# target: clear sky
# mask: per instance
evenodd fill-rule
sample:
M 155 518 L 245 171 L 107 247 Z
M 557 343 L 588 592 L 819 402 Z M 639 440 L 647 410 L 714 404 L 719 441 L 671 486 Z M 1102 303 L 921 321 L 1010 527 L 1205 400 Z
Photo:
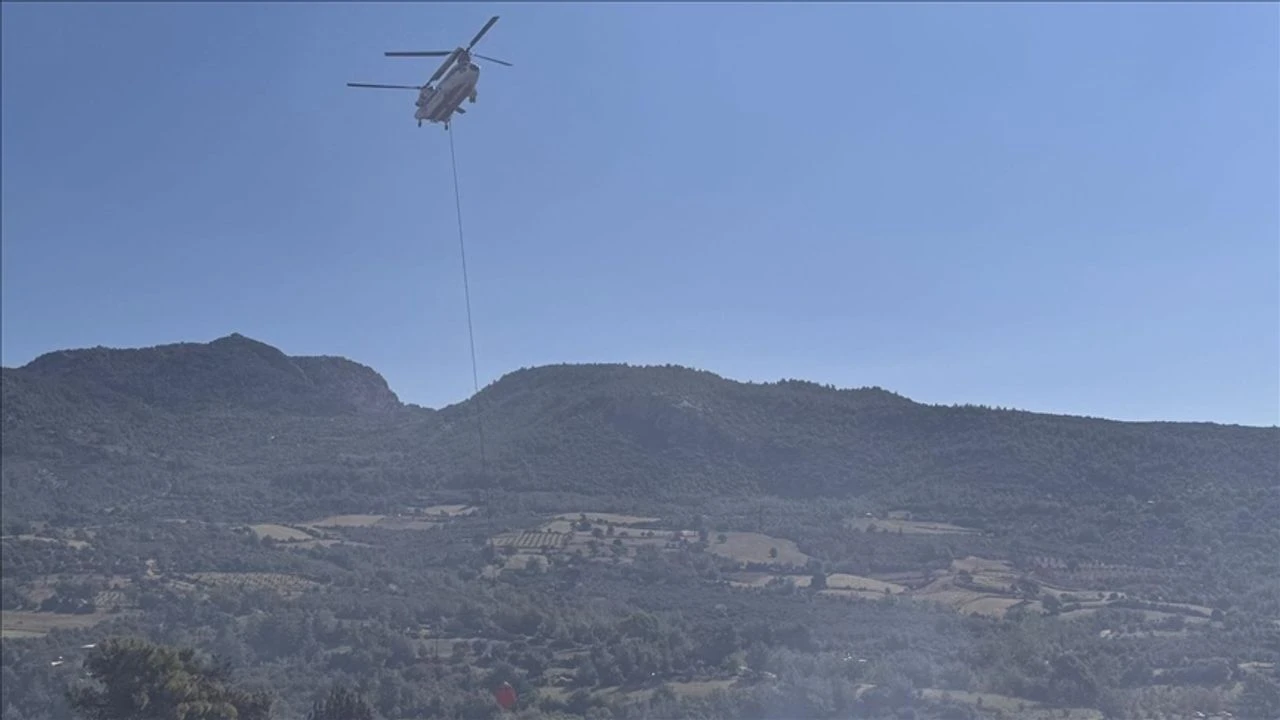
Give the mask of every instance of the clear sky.
M 455 124 L 482 384 L 525 365 L 597 361 L 692 364 L 737 379 L 803 378 L 843 386 L 881 385 L 923 402 L 975 403 L 1127 419 L 1205 420 L 1262 425 L 1280 423 L 1280 9 L 1274 4 L 556 4 L 3 4 L 3 364 L 20 365 L 51 349 L 206 341 L 237 331 L 295 354 L 341 354 L 379 369 L 404 400 L 436 407 L 466 398 L 472 388 L 446 133 L 439 126 L 415 127 L 412 93 L 346 89 L 345 81 L 418 84 L 434 69 L 433 60 L 383 58 L 383 50 L 451 48 L 468 40 L 491 13 L 503 16 L 477 49 L 516 64 L 484 67 L 477 104 Z

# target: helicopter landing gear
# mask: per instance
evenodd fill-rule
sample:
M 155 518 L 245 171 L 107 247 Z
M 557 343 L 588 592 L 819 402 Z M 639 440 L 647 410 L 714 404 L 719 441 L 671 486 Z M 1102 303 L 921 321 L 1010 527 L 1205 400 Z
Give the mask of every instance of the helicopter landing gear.
M 420 120 L 417 121 L 417 126 L 420 128 L 422 125 L 422 121 Z
M 477 92 L 472 92 L 468 99 L 469 103 L 475 104 L 474 103 L 476 102 L 477 98 Z

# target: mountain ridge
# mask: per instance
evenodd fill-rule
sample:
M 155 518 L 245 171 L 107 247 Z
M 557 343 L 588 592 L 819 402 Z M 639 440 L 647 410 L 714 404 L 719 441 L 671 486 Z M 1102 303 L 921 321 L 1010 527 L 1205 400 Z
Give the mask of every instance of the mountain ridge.
M 404 406 L 382 376 L 370 367 L 337 356 L 289 356 L 271 345 L 234 333 L 206 343 L 180 342 L 141 348 L 93 348 L 64 350 L 45 353 L 19 368 L 2 368 L 7 375 L 18 373 L 96 383 L 118 393 L 164 409 L 183 411 L 211 405 L 237 406 L 303 412 L 384 412 Z M 176 397 L 174 390 L 194 392 L 194 397 Z M 238 368 L 238 372 L 228 372 L 228 367 Z
M 856 496 L 917 505 L 942 492 L 1024 505 L 1039 497 L 1073 498 L 1073 502 L 1104 504 L 1123 498 L 1221 503 L 1242 494 L 1268 501 L 1280 474 L 1280 432 L 1275 429 L 1207 423 L 1135 422 L 966 406 L 926 405 L 881 388 L 838 389 L 806 381 L 742 382 L 678 365 L 560 364 L 513 370 L 463 402 L 433 410 L 402 403 L 376 370 L 343 358 L 294 356 L 240 334 L 205 343 L 181 343 L 140 349 L 59 351 L 2 372 L 5 516 L 92 515 L 106 507 L 235 517 L 398 502 L 435 491 L 563 492 L 651 499 L 751 495 L 803 498 Z M 479 431 L 485 435 L 485 465 L 480 464 Z
M 821 392 L 868 396 L 878 393 L 888 402 L 900 402 L 921 407 L 942 408 L 969 408 L 1055 418 L 1098 421 L 1130 425 L 1204 426 L 1270 430 L 1280 430 L 1280 425 L 1255 425 L 1207 420 L 1120 419 L 1099 415 L 1066 413 L 973 403 L 925 403 L 877 385 L 842 386 L 795 378 L 785 378 L 774 381 L 741 380 L 704 369 L 676 364 L 640 364 L 624 362 L 562 362 L 520 367 L 503 374 L 483 387 L 481 391 L 460 401 L 435 408 L 402 401 L 382 375 L 372 367 L 340 355 L 289 355 L 265 342 L 234 332 L 207 342 L 185 341 L 137 347 L 99 346 L 48 351 L 22 365 L 0 367 L 5 374 L 32 372 L 45 376 L 81 372 L 93 361 L 112 355 L 120 359 L 181 351 L 203 351 L 240 347 L 291 365 L 304 383 L 313 384 L 328 374 L 330 382 L 340 380 L 340 372 L 347 371 L 370 383 L 380 398 L 371 404 L 373 408 L 413 408 L 434 412 L 444 411 L 471 403 L 493 388 L 529 377 L 561 385 L 571 376 L 570 382 L 581 383 L 583 379 L 572 374 L 595 373 L 595 379 L 619 380 L 629 375 L 632 381 L 641 376 L 652 379 L 655 373 L 666 373 L 665 379 L 681 376 L 751 388 L 783 387 Z

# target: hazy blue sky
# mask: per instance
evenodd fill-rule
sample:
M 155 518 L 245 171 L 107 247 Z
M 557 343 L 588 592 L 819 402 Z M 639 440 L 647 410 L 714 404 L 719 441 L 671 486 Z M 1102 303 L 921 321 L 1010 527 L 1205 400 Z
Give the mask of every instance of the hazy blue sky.
M 456 126 L 482 384 L 523 365 L 595 361 L 692 364 L 737 379 L 805 378 L 845 386 L 880 385 L 925 402 L 969 402 L 1128 419 L 1178 419 L 1267 424 L 1280 423 L 1280 50 L 1276 4 L 991 5 L 859 4 L 349 4 L 4 4 L 3 19 L 3 363 L 12 367 L 51 349 L 206 341 L 237 331 L 296 354 L 342 354 L 379 369 L 403 399 L 439 407 L 472 392 L 446 133 L 437 126 L 416 128 L 412 93 L 346 89 L 345 81 L 420 83 L 435 68 L 431 60 L 383 58 L 384 49 L 449 48 L 466 41 L 493 12 L 503 16 L 478 49 L 517 65 L 484 67 L 478 102 Z

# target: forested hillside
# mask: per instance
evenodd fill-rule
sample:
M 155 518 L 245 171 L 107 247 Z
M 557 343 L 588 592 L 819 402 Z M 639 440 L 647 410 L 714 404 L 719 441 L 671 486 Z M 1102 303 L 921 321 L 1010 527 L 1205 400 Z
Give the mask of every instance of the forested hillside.
M 1280 459 L 1280 430 L 1199 424 L 1129 423 L 973 407 L 925 406 L 880 389 L 839 390 L 799 381 L 749 385 L 678 367 L 559 366 L 513 371 L 464 403 L 436 412 L 403 405 L 374 370 L 340 358 L 291 358 L 270 346 L 236 335 L 205 344 L 181 344 L 138 350 L 93 349 L 48 354 L 21 368 L 3 370 L 4 513 L 31 519 L 57 512 L 91 515 L 107 507 L 184 514 L 193 509 L 232 518 L 255 509 L 272 514 L 315 495 L 379 494 L 398 499 L 432 489 L 486 484 L 502 488 L 668 499 L 759 494 L 796 498 L 883 495 L 897 503 L 1021 494 L 1025 503 L 1147 501 L 1212 509 L 1228 502 L 1254 507 L 1275 486 Z M 484 426 L 489 464 L 480 478 L 477 422 Z
M 141 683 L 121 660 L 142 652 L 195 691 L 250 704 L 252 717 L 298 718 L 334 688 L 347 687 L 386 720 L 498 717 L 493 688 L 508 682 L 518 691 L 520 718 L 1032 718 L 1173 718 L 1188 714 L 1267 718 L 1280 715 L 1280 572 L 1280 429 L 1177 423 L 1127 423 L 977 407 L 931 407 L 878 388 L 843 390 L 797 381 L 751 385 L 680 367 L 565 365 L 513 371 L 464 403 L 437 410 L 403 404 L 374 370 L 341 358 L 291 357 L 263 343 L 235 335 L 206 344 L 58 352 L 3 372 L 3 593 L 2 697 L 4 720 L 75 717 L 73 710 L 112 692 L 85 682 L 85 670 L 104 682 Z M 213 654 L 231 664 L 203 680 L 181 669 L 194 659 L 136 644 L 100 644 L 127 636 Z

